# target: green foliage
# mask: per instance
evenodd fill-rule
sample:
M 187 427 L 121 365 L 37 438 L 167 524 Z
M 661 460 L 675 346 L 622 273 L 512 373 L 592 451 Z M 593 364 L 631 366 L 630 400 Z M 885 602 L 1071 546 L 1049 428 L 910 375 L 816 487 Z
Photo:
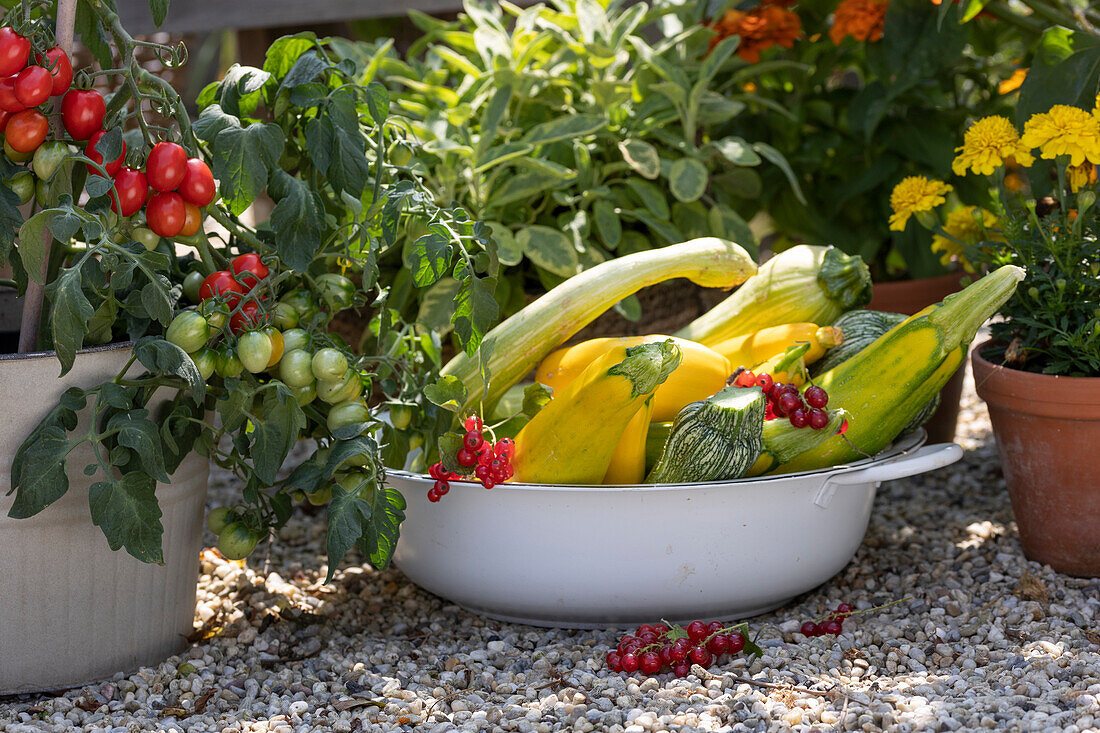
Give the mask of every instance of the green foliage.
M 737 212 L 744 203 L 723 177 L 751 173 L 765 159 L 785 165 L 779 153 L 756 151 L 748 140 L 715 136 L 716 124 L 738 114 L 745 106 L 715 93 L 713 82 L 720 73 L 742 64 L 733 59 L 734 38 L 705 55 L 712 32 L 698 25 L 672 40 L 650 43 L 666 10 L 650 10 L 645 4 L 569 0 L 522 9 L 507 3 L 482 3 L 470 0 L 458 20 L 450 23 L 414 15 L 425 34 L 415 42 L 404 60 L 365 44 L 340 48 L 346 59 L 357 59 L 391 90 L 394 105 L 417 143 L 410 169 L 421 178 L 439 203 L 458 202 L 472 217 L 490 222 L 502 267 L 495 291 L 472 283 L 458 292 L 460 305 L 473 304 L 468 322 L 476 330 L 478 301 L 488 310 L 491 294 L 505 313 L 523 306 L 525 289 L 550 287 L 581 270 L 621 254 L 711 234 L 734 239 L 751 250 L 756 245 L 748 226 Z M 466 323 L 455 319 L 456 334 L 466 342 Z M 433 277 L 442 269 L 434 265 L 417 277 Z M 432 256 L 446 257 L 435 243 Z
M 1011 115 L 1016 95 L 1000 95 L 998 87 L 1022 62 L 1030 35 L 1013 24 L 979 18 L 964 24 L 966 6 L 946 2 L 939 8 L 925 0 L 891 0 L 886 13 L 882 39 L 860 43 L 849 37 L 835 45 L 828 35 L 835 0 L 814 0 L 796 5 L 806 37 L 791 50 L 776 49 L 764 55 L 754 85 L 758 104 L 750 103 L 750 112 L 733 119 L 725 132 L 767 142 L 787 158 L 808 202 L 804 205 L 776 169 L 763 169 L 760 207 L 773 220 L 780 249 L 792 243 L 832 244 L 867 261 L 876 280 L 930 276 L 944 272 L 930 249 L 930 234 L 914 227 L 902 233 L 888 231 L 889 194 L 895 183 L 909 175 L 925 175 L 944 180 L 950 178 L 956 134 L 969 118 L 995 114 Z M 746 79 L 735 73 L 719 77 L 719 90 L 731 97 L 743 87 Z M 967 181 L 951 181 L 964 193 L 976 192 Z

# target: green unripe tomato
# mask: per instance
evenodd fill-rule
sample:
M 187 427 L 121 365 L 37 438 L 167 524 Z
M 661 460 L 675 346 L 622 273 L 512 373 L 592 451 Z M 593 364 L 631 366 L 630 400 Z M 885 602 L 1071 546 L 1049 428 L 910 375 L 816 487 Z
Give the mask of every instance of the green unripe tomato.
M 355 287 L 351 280 L 336 273 L 326 273 L 317 277 L 315 281 L 320 291 L 321 297 L 330 310 L 336 311 L 344 309 L 350 306 L 354 299 Z
M 199 290 L 204 279 L 203 273 L 196 271 L 192 271 L 185 276 L 182 287 L 184 296 L 193 304 L 200 303 Z
M 35 200 L 39 207 L 45 208 L 49 207 L 49 185 L 46 181 L 36 178 L 35 185 Z
M 35 174 L 39 179 L 47 181 L 53 178 L 59 167 L 69 155 L 68 146 L 63 142 L 54 140 L 42 143 L 33 153 L 31 166 Z
M 222 378 L 231 377 L 238 377 L 244 372 L 244 367 L 234 351 L 227 346 L 223 346 L 218 349 L 215 366 L 216 373 Z
M 288 386 L 293 388 L 306 386 L 315 382 L 311 366 L 312 357 L 310 353 L 301 349 L 296 349 L 285 353 L 279 363 L 279 378 Z
M 317 304 L 315 299 L 309 291 L 299 289 L 288 293 L 280 299 L 280 302 L 285 303 L 293 308 L 297 311 L 300 322 L 308 322 L 317 312 Z
M 229 507 L 217 507 L 208 514 L 206 523 L 208 528 L 216 535 L 220 535 L 233 518 Z
M 292 501 L 296 503 L 300 503 L 306 500 L 306 495 L 304 491 L 300 490 L 294 490 L 291 494 Z
M 227 322 L 229 313 L 228 305 L 224 303 L 220 303 L 213 299 L 202 300 L 199 306 L 199 313 L 205 317 L 212 330 L 219 331 L 224 328 Z
M 425 442 L 423 434 L 419 433 L 414 433 L 409 439 L 408 443 L 410 452 L 421 447 Z
M 210 336 L 210 329 L 207 320 L 196 311 L 184 311 L 175 317 L 167 329 L 165 336 L 168 341 L 178 346 L 190 354 L 199 350 L 205 345 Z
M 346 492 L 354 492 L 368 486 L 368 477 L 364 472 L 358 471 L 351 471 L 339 477 L 338 483 Z
M 5 138 L 4 143 L 4 151 L 9 160 L 18 163 L 22 163 L 32 159 L 33 155 L 33 151 L 28 153 L 19 152 L 12 148 L 9 142 Z
M 148 252 L 155 250 L 160 242 L 161 237 L 151 230 L 144 227 L 138 227 L 133 230 L 132 235 L 134 240 L 142 244 Z M 195 288 L 196 297 L 193 302 L 198 302 L 198 287 Z M 203 279 L 200 274 L 199 286 Z
M 26 204 L 35 196 L 35 178 L 31 172 L 25 170 L 17 173 L 13 176 L 5 181 L 5 185 L 15 193 L 19 198 L 21 204 Z
M 237 355 L 246 370 L 253 374 L 265 371 L 273 355 L 273 347 L 270 337 L 261 331 L 248 331 L 240 336 L 237 346 Z
M 356 400 L 363 394 L 363 383 L 358 373 L 354 372 L 345 383 L 344 389 L 334 395 L 333 404 L 344 401 Z
M 406 403 L 394 402 L 387 402 L 390 423 L 396 430 L 403 430 L 407 428 L 411 421 L 415 410 L 414 406 Z
M 283 331 L 284 347 L 284 354 L 297 350 L 304 350 L 308 352 L 311 339 L 307 331 L 300 328 L 293 328 Z
M 293 329 L 299 324 L 299 316 L 297 310 L 287 303 L 279 302 L 275 304 L 272 313 L 272 322 L 275 327 L 282 331 Z
M 348 361 L 344 354 L 335 348 L 327 347 L 319 350 L 313 355 L 311 367 L 314 377 L 320 382 L 336 382 L 344 380 L 348 367 Z
M 334 405 L 330 410 L 326 422 L 329 431 L 333 432 L 342 427 L 359 423 L 365 423 L 370 421 L 370 412 L 366 405 L 357 401 L 344 401 Z
M 261 537 L 251 531 L 243 524 L 239 522 L 231 522 L 225 526 L 220 534 L 217 546 L 218 550 L 227 558 L 231 560 L 243 560 L 254 550 Z
M 400 140 L 395 140 L 390 146 L 387 152 L 387 158 L 391 164 L 402 167 L 408 165 L 413 155 L 413 150 L 408 144 Z
M 190 355 L 196 366 L 197 366 L 204 381 L 209 379 L 215 373 L 217 358 L 215 353 L 212 349 L 204 347 Z
M 303 386 L 290 388 L 290 392 L 294 397 L 299 406 L 304 406 L 312 402 L 317 397 L 316 383 L 312 382 Z
M 328 503 L 331 499 L 332 495 L 332 488 L 326 486 L 315 491 L 307 495 L 307 498 L 310 504 L 314 506 L 321 506 Z

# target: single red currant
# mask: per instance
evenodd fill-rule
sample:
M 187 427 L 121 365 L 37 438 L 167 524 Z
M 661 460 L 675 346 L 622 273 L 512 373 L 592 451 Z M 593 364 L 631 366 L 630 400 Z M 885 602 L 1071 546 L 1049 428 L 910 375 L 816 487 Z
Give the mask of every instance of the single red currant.
M 762 373 L 756 376 L 756 386 L 760 386 L 765 395 L 769 395 L 774 384 L 774 380 L 772 376 L 766 373 Z
M 476 451 L 481 446 L 482 440 L 482 434 L 478 431 L 468 431 L 464 437 L 463 443 L 466 448 L 472 451 Z
M 807 621 L 802 624 L 800 630 L 803 635 L 807 637 L 815 637 L 819 635 L 819 629 L 817 624 L 811 621 Z
M 640 668 L 643 673 L 649 675 L 655 674 L 659 672 L 662 666 L 662 662 L 659 654 L 654 651 L 642 653 L 640 661 Z
M 428 491 L 427 496 L 428 500 L 434 503 L 440 501 L 441 495 L 434 487 Z
M 475 453 L 467 448 L 463 448 L 457 452 L 457 460 L 460 465 L 465 466 L 469 466 L 474 465 L 477 461 L 477 457 Z
M 629 652 L 621 656 L 621 665 L 624 672 L 631 673 L 635 671 L 639 668 L 640 661 L 633 652 Z
M 707 626 L 702 621 L 696 620 L 693 621 L 687 626 L 686 631 L 691 641 L 696 642 L 704 638 L 708 635 Z
M 684 661 L 687 657 L 691 647 L 687 639 L 681 637 L 672 644 L 670 651 L 670 656 L 676 661 Z
M 744 649 L 746 641 L 742 633 L 737 631 L 734 631 L 727 635 L 728 643 L 727 652 L 732 655 L 740 653 Z
M 843 619 L 850 615 L 854 610 L 852 606 L 848 603 L 842 602 L 837 606 L 836 611 L 840 614 Z
M 690 672 L 690 665 L 686 661 L 682 661 L 673 666 L 672 672 L 675 676 L 681 678 L 686 677 Z
M 694 646 L 689 653 L 689 659 L 692 663 L 697 664 L 705 668 L 710 666 L 713 660 L 713 657 L 710 651 L 706 648 L 702 646 Z
M 707 649 L 716 656 L 718 656 L 728 651 L 729 645 L 729 638 L 724 634 L 719 633 L 714 635 L 707 643 Z
M 836 636 L 842 633 L 843 628 L 841 620 L 837 618 L 831 618 L 820 625 L 822 633 Z
M 615 672 L 622 671 L 621 656 L 617 651 L 610 651 L 606 657 L 606 663 L 609 669 Z
M 812 385 L 806 389 L 804 396 L 806 401 L 811 407 L 824 408 L 828 402 L 828 395 L 822 387 L 816 385 Z
M 811 428 L 815 430 L 820 430 L 826 428 L 829 422 L 829 416 L 822 408 L 814 407 L 809 411 L 808 418 L 808 423 Z

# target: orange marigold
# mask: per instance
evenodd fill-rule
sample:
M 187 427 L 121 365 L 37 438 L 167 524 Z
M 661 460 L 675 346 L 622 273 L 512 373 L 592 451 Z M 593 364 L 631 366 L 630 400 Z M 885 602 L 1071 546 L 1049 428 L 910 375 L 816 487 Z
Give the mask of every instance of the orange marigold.
M 794 41 L 800 37 L 802 32 L 801 20 L 796 13 L 774 2 L 767 2 L 748 11 L 728 10 L 723 16 L 713 23 L 713 27 L 717 34 L 711 41 L 711 48 L 723 39 L 735 34 L 741 38 L 737 53 L 745 62 L 754 63 L 759 62 L 761 53 L 769 48 L 777 45 L 788 49 L 793 47 Z
M 828 34 L 834 43 L 839 45 L 846 36 L 850 35 L 856 40 L 861 42 L 869 40 L 873 42 L 881 40 L 889 0 L 842 0 L 834 12 L 833 24 Z

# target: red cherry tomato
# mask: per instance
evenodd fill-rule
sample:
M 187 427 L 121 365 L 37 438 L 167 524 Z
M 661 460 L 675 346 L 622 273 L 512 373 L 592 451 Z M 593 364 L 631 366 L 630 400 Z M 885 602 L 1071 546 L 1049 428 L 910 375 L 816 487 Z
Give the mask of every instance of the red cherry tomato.
M 125 140 L 122 144 L 122 151 L 116 160 L 106 163 L 103 162 L 103 157 L 96 148 L 97 143 L 106 133 L 102 130 L 97 130 L 90 138 L 86 146 L 85 155 L 89 158 L 102 166 L 110 176 L 115 176 L 121 168 L 125 157 L 126 149 Z M 87 165 L 89 174 L 97 175 L 101 173 L 91 165 Z
M 232 271 L 240 282 L 250 291 L 261 280 L 267 277 L 269 273 L 268 267 L 263 264 L 259 255 L 254 253 L 246 253 L 233 258 L 231 265 Z
M 23 153 L 30 153 L 37 149 L 45 139 L 49 130 L 48 120 L 43 114 L 34 109 L 26 109 L 14 114 L 9 120 L 5 130 L 5 136 L 7 141 L 14 150 Z
M 149 228 L 161 237 L 170 238 L 177 236 L 182 228 L 186 217 L 185 203 L 180 195 L 174 192 L 161 192 L 152 196 L 146 207 L 146 217 Z
M 13 113 L 26 109 L 26 105 L 20 102 L 15 92 L 15 76 L 11 76 L 0 79 L 0 109 Z
M 63 125 L 74 140 L 83 141 L 89 139 L 94 132 L 102 128 L 106 107 L 104 99 L 100 93 L 93 90 L 72 89 L 65 94 L 62 101 L 61 108 Z
M 113 178 L 117 195 L 112 196 L 111 208 L 122 216 L 127 217 L 131 216 L 141 209 L 146 200 L 148 189 L 147 181 L 144 173 L 124 166 Z
M 17 73 L 25 67 L 29 59 L 31 44 L 29 40 L 9 27 L 2 27 L 0 31 L 0 76 L 9 76 Z
M 59 96 L 65 93 L 71 86 L 74 74 L 69 56 L 58 45 L 47 51 L 44 55 L 35 55 L 40 65 L 47 66 L 52 78 L 51 96 Z
M 186 171 L 182 180 L 178 186 L 178 191 L 186 201 L 200 207 L 208 206 L 213 200 L 215 195 L 215 182 L 211 171 L 205 162 L 197 158 L 191 158 L 186 161 Z
M 185 211 L 185 217 L 183 225 L 179 233 L 180 236 L 192 236 L 198 232 L 201 226 L 202 218 L 202 213 L 198 206 L 184 201 Z
M 240 296 L 247 292 L 243 286 L 237 282 L 232 273 L 226 270 L 222 270 L 211 274 L 205 278 L 199 290 L 199 297 L 204 300 L 224 294 L 231 305 L 239 302 Z
M 0 109 L 0 134 L 2 134 L 6 128 L 7 123 L 12 115 L 12 113 L 6 110 Z
M 17 74 L 14 83 L 15 94 L 18 100 L 26 107 L 35 107 L 47 101 L 51 95 L 53 81 L 49 71 L 41 66 L 33 65 L 27 67 Z
M 185 175 L 187 168 L 187 154 L 183 147 L 175 143 L 169 142 L 160 142 L 153 146 L 146 163 L 147 176 L 151 187 L 158 191 L 166 192 L 175 190 L 179 186 Z
M 245 331 L 253 330 L 261 327 L 267 324 L 270 319 L 270 314 L 259 312 L 259 304 L 255 301 L 250 301 L 243 304 L 238 311 L 233 314 L 230 318 L 230 329 L 234 335 L 239 335 Z

